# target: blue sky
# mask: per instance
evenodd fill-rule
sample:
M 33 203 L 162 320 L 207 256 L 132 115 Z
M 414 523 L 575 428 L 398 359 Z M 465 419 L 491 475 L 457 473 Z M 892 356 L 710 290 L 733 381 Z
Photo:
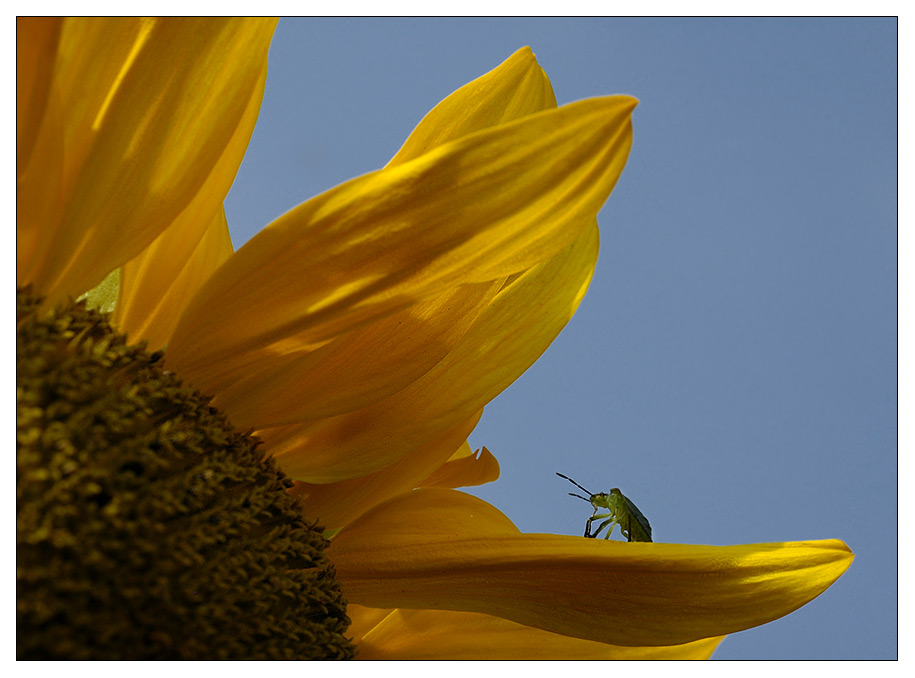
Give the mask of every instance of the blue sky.
M 274 218 L 307 198 L 386 163 L 425 112 L 453 90 L 494 67 L 520 47 L 530 44 L 553 84 L 559 103 L 623 92 L 641 99 L 634 115 L 634 144 L 626 170 L 599 217 L 603 244 L 594 281 L 576 317 L 536 364 L 488 407 L 470 443 L 490 448 L 502 466 L 501 480 L 474 490 L 528 532 L 579 534 L 590 511 L 553 472 L 562 471 L 596 492 L 619 486 L 651 521 L 656 541 L 721 544 L 841 538 L 857 553 L 851 569 L 821 597 L 784 619 L 729 637 L 714 655 L 719 659 L 885 659 L 897 656 L 897 416 L 896 253 L 897 35 L 896 19 L 508 19 L 302 19 L 281 21 L 273 44 L 265 101 L 251 145 L 226 205 L 236 248 Z

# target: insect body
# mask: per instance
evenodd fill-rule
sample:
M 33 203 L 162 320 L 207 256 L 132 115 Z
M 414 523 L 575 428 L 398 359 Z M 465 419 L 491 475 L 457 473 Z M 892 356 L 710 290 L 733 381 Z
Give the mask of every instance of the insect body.
M 607 527 L 607 533 L 604 538 L 609 539 L 615 525 L 619 525 L 621 533 L 630 541 L 652 542 L 651 529 L 648 519 L 638 510 L 634 503 L 622 494 L 618 488 L 612 488 L 609 493 L 592 493 L 572 479 L 560 473 L 555 474 L 568 480 L 589 495 L 588 497 L 573 493 L 568 493 L 572 496 L 585 500 L 593 506 L 594 512 L 587 522 L 584 534 L 585 538 L 597 538 L 602 530 Z M 595 532 L 591 533 L 592 521 L 604 519 Z M 603 513 L 598 513 L 603 509 L 607 510 Z

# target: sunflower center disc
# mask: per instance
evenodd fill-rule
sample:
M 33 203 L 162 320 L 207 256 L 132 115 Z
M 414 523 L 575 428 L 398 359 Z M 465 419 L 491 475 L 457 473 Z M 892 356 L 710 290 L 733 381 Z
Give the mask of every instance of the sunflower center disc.
M 205 397 L 162 368 L 163 356 L 129 344 L 109 326 L 106 316 L 78 304 L 48 312 L 26 293 L 17 290 L 17 654 L 19 659 L 308 659 L 353 657 L 353 647 L 344 636 L 349 622 L 344 601 L 325 553 L 324 529 L 304 519 L 299 502 L 286 491 L 291 484 L 251 436 L 238 434 Z

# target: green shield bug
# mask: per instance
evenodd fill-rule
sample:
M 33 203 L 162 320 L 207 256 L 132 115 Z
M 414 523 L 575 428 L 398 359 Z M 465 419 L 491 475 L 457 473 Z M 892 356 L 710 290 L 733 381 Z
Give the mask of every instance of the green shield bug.
M 618 488 L 612 488 L 609 493 L 593 493 L 569 477 L 557 472 L 556 475 L 569 481 L 589 495 L 588 497 L 573 493 L 568 495 L 582 499 L 590 503 L 594 509 L 592 516 L 587 520 L 584 537 L 589 538 L 597 538 L 604 528 L 608 528 L 604 538 L 609 539 L 615 525 L 619 525 L 621 533 L 630 541 L 651 542 L 651 527 L 647 519 L 629 498 L 623 495 Z M 595 532 L 591 533 L 592 521 L 604 519 Z M 607 512 L 599 513 L 602 509 Z

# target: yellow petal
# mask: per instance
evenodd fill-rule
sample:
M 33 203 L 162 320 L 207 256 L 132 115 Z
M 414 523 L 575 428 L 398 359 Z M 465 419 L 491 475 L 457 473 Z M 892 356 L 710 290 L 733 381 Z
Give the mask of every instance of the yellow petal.
M 206 384 L 207 390 L 217 393 L 215 405 L 233 413 L 235 425 L 269 427 L 340 414 L 367 406 L 405 387 L 435 365 L 453 346 L 482 307 L 498 290 L 465 285 L 336 338 L 333 342 L 315 349 L 306 345 L 296 350 L 286 341 L 281 349 L 265 346 L 260 357 L 246 364 L 224 365 Z M 389 166 L 400 164 L 446 142 L 556 105 L 549 82 L 529 48 L 523 48 L 495 69 L 453 93 L 426 115 Z
M 360 476 L 389 464 L 434 439 L 478 411 L 521 375 L 544 351 L 573 314 L 583 296 L 592 273 L 598 250 L 598 230 L 595 222 L 558 256 L 512 279 L 488 305 L 450 353 L 424 375 L 405 388 L 367 408 L 305 425 L 257 431 L 287 473 L 295 479 L 324 483 Z
M 16 102 L 17 176 L 22 175 L 30 161 L 51 90 L 53 78 L 53 69 L 62 22 L 60 18 L 30 17 L 17 17 L 16 24 L 17 33 L 16 52 Z
M 54 81 L 53 65 L 56 61 L 63 19 L 19 18 L 17 22 L 17 160 L 16 265 L 17 285 L 28 285 L 34 283 L 49 241 L 53 239 L 62 209 L 61 203 L 53 198 L 62 194 L 65 152 L 64 143 L 64 108 Z
M 387 166 L 391 167 L 415 158 L 446 142 L 544 110 L 556 107 L 556 100 L 548 78 L 538 64 L 530 47 L 524 47 L 516 52 L 498 67 L 457 90 L 441 102 L 425 116 Z
M 438 610 L 381 610 L 349 604 L 346 612 L 353 622 L 349 630 L 357 647 L 357 659 L 368 660 L 689 660 L 708 659 L 722 640 L 724 636 L 704 639 L 682 645 L 650 647 L 623 647 L 556 634 L 484 614 Z
M 146 340 L 152 351 L 165 345 L 183 309 L 203 283 L 233 253 L 233 249 L 224 212 L 220 203 L 214 216 L 207 222 L 201 213 L 198 222 L 189 221 L 182 215 L 176 223 L 162 234 L 140 255 L 123 266 L 120 293 L 115 315 L 115 323 L 129 335 L 132 341 Z M 193 233 L 209 222 L 209 227 L 195 239 Z M 210 195 L 202 191 L 201 196 Z
M 233 424 L 241 428 L 270 427 L 336 416 L 372 405 L 401 390 L 421 377 L 442 360 L 460 341 L 470 326 L 499 290 L 499 282 L 461 286 L 335 338 L 326 345 L 310 350 L 264 351 L 259 361 L 235 370 L 227 365 L 215 379 L 206 380 L 207 391 L 217 393 L 213 404 L 231 415 Z
M 147 340 L 150 346 L 158 348 L 166 344 L 186 305 L 203 283 L 233 252 L 223 208 L 223 203 L 246 151 L 259 111 L 266 79 L 266 61 L 264 59 L 259 79 L 252 89 L 247 107 L 221 156 L 211 168 L 206 180 L 189 204 L 164 232 L 139 255 L 124 265 L 121 293 L 115 321 L 134 338 Z
M 23 226 L 41 233 L 45 251 L 36 255 L 39 261 L 30 280 L 52 300 L 90 289 L 108 273 L 138 254 L 186 209 L 209 177 L 244 118 L 255 89 L 262 85 L 268 47 L 275 22 L 271 20 L 180 19 L 66 19 L 56 60 L 55 85 L 65 115 L 62 135 L 67 154 L 60 190 L 61 209 L 57 223 L 30 223 Z M 38 136 L 53 134 L 60 132 L 44 125 Z M 49 199 L 36 190 L 27 200 Z
M 521 534 L 507 518 L 485 502 L 456 491 L 429 488 L 396 497 L 344 528 L 333 540 L 328 552 L 348 602 L 378 608 L 440 609 L 479 612 L 573 637 L 626 646 L 676 645 L 748 629 L 786 615 L 819 595 L 849 567 L 854 554 L 839 540 L 746 545 L 725 547 L 623 542 L 544 534 Z
M 636 102 L 627 96 L 581 101 L 458 139 L 408 162 L 355 179 L 309 201 L 280 218 L 249 241 L 206 284 L 182 318 L 169 345 L 172 364 L 204 390 L 228 366 L 252 363 L 268 345 L 294 341 L 298 347 L 318 345 L 327 339 L 462 284 L 493 281 L 543 262 L 574 240 L 594 218 L 622 170 L 631 141 L 630 114 Z
M 374 473 L 362 477 L 322 485 L 297 482 L 290 491 L 302 499 L 304 508 L 303 512 L 310 520 L 318 520 L 326 529 L 335 530 L 353 521 L 359 516 L 392 497 L 410 491 L 448 459 L 449 455 L 475 427 L 481 415 L 481 410 L 445 434 L 405 456 L 394 463 Z
M 469 444 L 465 442 L 461 449 L 419 485 L 423 487 L 434 487 L 451 488 L 477 486 L 497 480 L 500 474 L 500 468 L 497 460 L 485 446 L 473 453 Z

